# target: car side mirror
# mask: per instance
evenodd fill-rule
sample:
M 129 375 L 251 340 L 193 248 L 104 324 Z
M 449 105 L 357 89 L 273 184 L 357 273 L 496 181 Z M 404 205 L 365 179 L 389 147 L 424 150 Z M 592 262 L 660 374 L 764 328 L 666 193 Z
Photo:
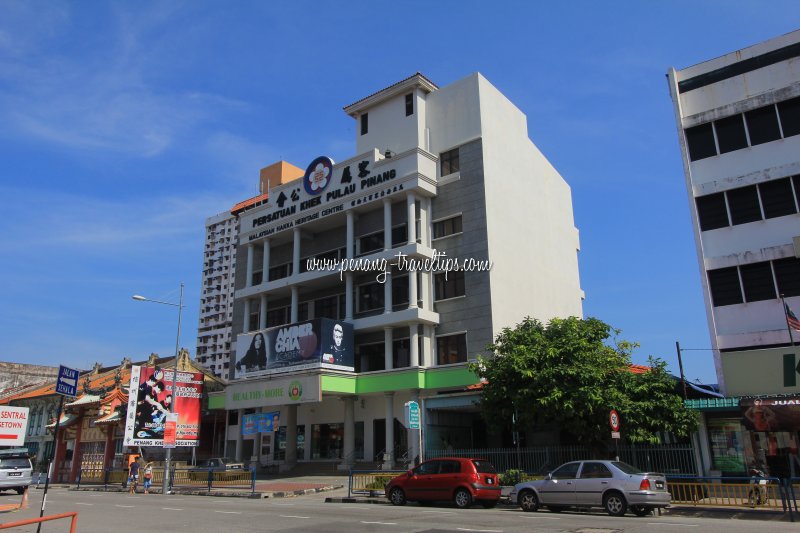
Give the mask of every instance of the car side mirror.
M 415 472 L 411 469 L 407 471 L 407 476 L 410 477 L 408 478 L 413 477 L 414 473 Z
M 548 473 L 545 477 L 545 480 L 552 480 L 553 478 L 552 473 Z

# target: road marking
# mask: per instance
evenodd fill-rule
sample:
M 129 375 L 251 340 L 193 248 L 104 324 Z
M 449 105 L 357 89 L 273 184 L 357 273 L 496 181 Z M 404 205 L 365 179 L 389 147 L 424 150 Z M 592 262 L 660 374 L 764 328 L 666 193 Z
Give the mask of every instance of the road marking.
M 455 514 L 454 512 L 442 511 L 436 511 L 429 510 L 425 511 L 421 511 L 422 513 L 441 514 Z
M 95 504 L 91 503 L 76 502 L 76 505 L 81 505 L 92 506 Z
M 361 521 L 362 524 L 368 524 L 387 525 L 397 525 L 397 523 L 390 523 L 374 521 Z
M 560 520 L 560 518 L 556 517 L 539 516 L 533 515 L 524 514 L 522 515 L 517 515 L 522 518 L 533 519 L 554 520 Z
M 492 533 L 503 533 L 503 530 L 478 529 L 456 528 L 459 531 L 473 532 Z
M 695 524 L 688 524 L 668 523 L 662 523 L 658 522 L 660 523 L 648 523 L 648 525 L 668 525 L 682 527 L 699 527 L 699 525 Z
M 179 511 L 183 511 L 183 509 L 176 508 L 172 508 L 164 507 L 166 508 L 162 508 L 162 510 L 168 510 Z
M 307 519 L 311 517 L 306 516 L 288 515 L 279 515 L 279 517 L 286 518 L 294 518 Z
M 217 513 L 230 514 L 241 514 L 241 512 L 229 511 L 220 511 L 216 510 L 218 511 L 213 511 Z
M 275 503 L 271 504 L 274 506 L 294 506 L 295 504 L 276 503 Z
M 127 508 L 132 508 L 136 506 L 131 505 L 127 505 L 115 504 L 116 507 Z

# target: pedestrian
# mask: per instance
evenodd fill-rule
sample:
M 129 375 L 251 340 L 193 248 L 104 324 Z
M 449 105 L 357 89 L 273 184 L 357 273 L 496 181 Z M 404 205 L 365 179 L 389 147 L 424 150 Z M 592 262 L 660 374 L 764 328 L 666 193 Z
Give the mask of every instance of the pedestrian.
M 129 494 L 135 494 L 138 480 L 139 474 L 140 465 L 137 457 L 134 461 L 130 463 L 129 470 Z
M 144 479 L 143 483 L 144 489 L 144 494 L 149 494 L 149 489 L 151 485 L 152 481 L 153 471 L 153 464 L 151 460 L 145 464 L 144 469 L 144 476 L 143 474 Z

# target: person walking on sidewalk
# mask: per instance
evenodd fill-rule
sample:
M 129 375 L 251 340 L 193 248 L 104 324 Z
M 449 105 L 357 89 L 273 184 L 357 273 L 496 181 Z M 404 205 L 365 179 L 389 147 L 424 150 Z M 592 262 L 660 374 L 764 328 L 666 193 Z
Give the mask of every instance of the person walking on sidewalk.
M 129 470 L 129 494 L 136 494 L 137 481 L 138 483 L 140 465 L 137 457 L 130 465 Z
M 144 489 L 144 494 L 149 494 L 149 489 L 151 485 L 152 481 L 153 471 L 153 464 L 151 460 L 145 464 L 143 477 L 144 479 L 143 483 Z

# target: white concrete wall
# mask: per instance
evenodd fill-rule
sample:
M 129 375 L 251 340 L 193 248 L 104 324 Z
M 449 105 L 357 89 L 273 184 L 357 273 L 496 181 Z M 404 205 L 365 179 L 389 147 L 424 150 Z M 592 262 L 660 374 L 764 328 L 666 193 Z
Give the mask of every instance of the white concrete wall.
M 474 74 L 444 87 L 428 95 L 426 119 L 428 127 L 431 129 L 430 152 L 437 155 L 481 136 L 481 120 L 477 79 L 478 74 Z
M 574 222 L 570 187 L 528 137 L 526 116 L 482 76 L 478 75 L 471 79 L 479 90 L 483 142 L 488 242 L 493 265 L 490 277 L 493 325 L 495 335 L 504 327 L 512 327 L 528 315 L 545 322 L 554 317 L 582 316 L 582 292 L 579 281 L 578 261 L 579 237 Z
M 420 146 L 420 124 L 424 124 L 424 116 L 418 106 L 419 101 L 415 99 L 415 107 L 414 114 L 406 117 L 405 110 L 405 94 L 420 92 L 417 90 L 409 90 L 408 92 L 386 101 L 368 110 L 368 134 L 361 135 L 361 118 L 356 119 L 356 153 L 360 154 L 376 148 L 383 154 L 387 148 L 396 153 Z

